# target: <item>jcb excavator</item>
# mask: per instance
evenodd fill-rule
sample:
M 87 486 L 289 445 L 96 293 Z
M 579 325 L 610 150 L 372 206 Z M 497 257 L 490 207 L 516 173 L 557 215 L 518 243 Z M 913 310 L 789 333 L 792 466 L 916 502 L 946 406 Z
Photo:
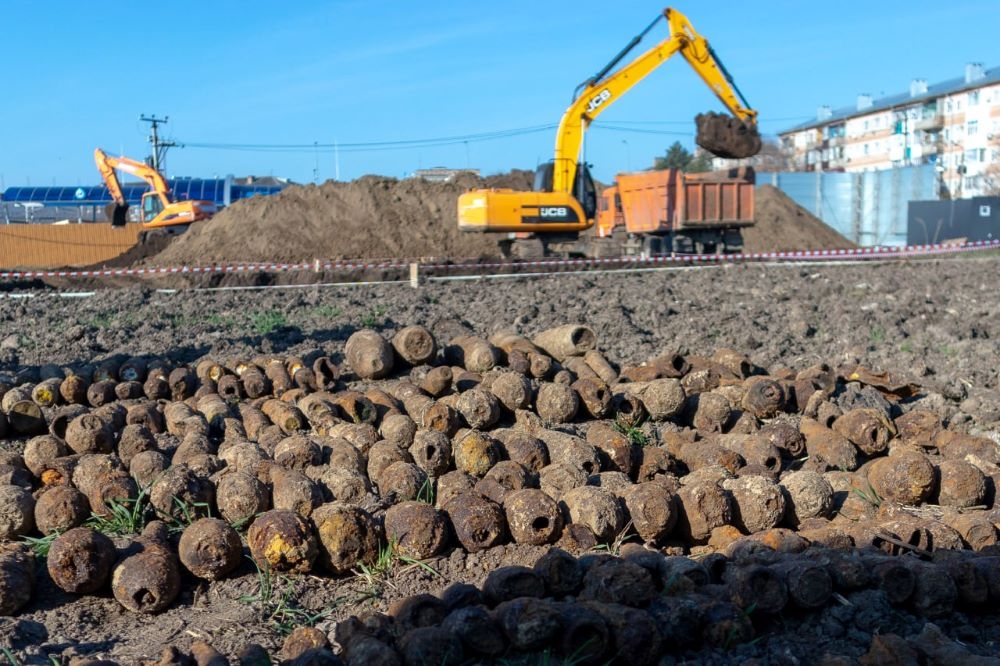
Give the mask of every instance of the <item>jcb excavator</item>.
M 196 221 L 211 217 L 217 210 L 215 203 L 210 201 L 192 200 L 175 201 L 167 182 L 159 172 L 146 164 L 126 157 L 112 157 L 98 147 L 94 152 L 95 162 L 112 197 L 113 203 L 108 206 L 107 216 L 115 227 L 124 226 L 127 221 L 128 205 L 115 170 L 119 169 L 145 181 L 151 189 L 142 195 L 141 206 L 141 222 L 144 229 L 178 228 Z
M 594 226 L 598 205 L 597 192 L 586 163 L 581 159 L 584 131 L 598 116 L 641 80 L 674 55 L 679 52 L 733 115 L 710 113 L 697 116 L 697 144 L 719 157 L 744 158 L 760 152 L 761 140 L 756 124 L 757 113 L 748 104 L 706 39 L 697 33 L 684 15 L 668 7 L 594 76 L 578 86 L 572 103 L 563 115 L 556 134 L 554 159 L 537 168 L 533 192 L 520 192 L 507 189 L 480 189 L 461 194 L 458 203 L 458 225 L 462 231 L 505 232 L 517 239 L 500 242 L 505 252 L 526 258 L 557 252 L 564 254 L 581 254 L 579 233 Z M 670 35 L 620 69 L 614 69 L 661 20 L 666 19 Z

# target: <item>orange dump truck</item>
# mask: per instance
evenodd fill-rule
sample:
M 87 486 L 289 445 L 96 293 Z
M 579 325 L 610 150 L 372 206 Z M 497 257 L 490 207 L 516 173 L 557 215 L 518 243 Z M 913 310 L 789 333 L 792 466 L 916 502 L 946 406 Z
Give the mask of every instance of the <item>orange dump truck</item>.
M 741 229 L 754 224 L 755 175 L 751 167 L 688 175 L 676 169 L 619 174 L 614 185 L 604 188 L 599 201 L 595 245 L 606 245 L 601 254 L 610 256 L 620 249 L 622 254 L 705 253 L 739 252 L 743 248 Z

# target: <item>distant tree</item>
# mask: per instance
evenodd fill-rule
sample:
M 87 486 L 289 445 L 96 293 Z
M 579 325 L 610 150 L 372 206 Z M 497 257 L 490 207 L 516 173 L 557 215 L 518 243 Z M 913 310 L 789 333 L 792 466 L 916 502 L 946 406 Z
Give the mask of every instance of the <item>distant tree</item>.
M 1000 138 L 996 138 L 991 143 L 991 147 L 988 152 L 989 162 L 982 176 L 983 182 L 983 194 L 986 196 L 1000 196 L 1000 162 L 993 158 L 995 155 L 1000 154 Z
M 655 158 L 653 168 L 655 170 L 663 170 L 673 168 L 684 170 L 688 168 L 694 159 L 694 157 L 679 141 L 675 141 L 667 150 L 665 156 Z
M 690 162 L 683 170 L 689 173 L 703 173 L 713 171 L 713 156 L 705 150 L 699 150 Z

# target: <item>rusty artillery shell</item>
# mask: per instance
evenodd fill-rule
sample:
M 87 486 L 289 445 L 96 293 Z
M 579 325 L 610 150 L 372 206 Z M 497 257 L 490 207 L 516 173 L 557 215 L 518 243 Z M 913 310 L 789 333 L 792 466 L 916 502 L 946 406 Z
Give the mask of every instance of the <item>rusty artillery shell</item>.
M 666 448 L 657 446 L 648 446 L 640 448 L 639 459 L 639 466 L 636 475 L 636 482 L 650 481 L 673 473 L 677 468 L 677 463 L 675 459 Z
M 531 353 L 544 353 L 541 349 L 525 337 L 509 331 L 498 331 L 491 335 L 488 340 L 493 345 L 501 350 L 508 355 L 516 351 L 526 354 Z
M 307 436 L 300 434 L 295 434 L 283 439 L 276 445 L 273 458 L 277 464 L 288 469 L 304 470 L 306 467 L 320 464 L 322 459 L 322 453 L 319 445 Z
M 59 389 L 62 382 L 62 378 L 51 378 L 41 381 L 32 388 L 31 397 L 34 402 L 42 407 L 52 407 L 58 404 L 62 398 Z
M 676 451 L 677 458 L 692 472 L 711 467 L 721 467 L 731 475 L 746 464 L 743 458 L 735 451 L 722 446 L 714 440 L 699 440 L 697 441 L 681 441 Z
M 415 464 L 421 468 L 430 477 L 437 477 L 443 475 L 451 468 L 452 460 L 452 442 L 444 433 L 434 430 L 420 429 L 413 436 L 413 444 L 408 448 Z
M 617 371 L 602 353 L 592 348 L 584 353 L 583 358 L 586 363 L 605 384 L 610 385 L 617 381 L 618 375 Z
M 25 400 L 31 401 L 31 385 L 23 385 L 21 386 L 8 386 L 7 390 L 0 397 L 0 409 L 9 413 L 15 403 Z
M 115 401 L 118 399 L 116 392 L 116 388 L 117 382 L 113 380 L 102 380 L 90 384 L 87 389 L 87 402 L 93 407 L 99 407 Z
M 681 487 L 676 496 L 680 509 L 677 528 L 684 537 L 697 542 L 704 542 L 711 536 L 712 530 L 723 525 L 731 524 L 733 519 L 733 511 L 729 495 L 718 484 L 709 482 L 698 482 Z
M 483 382 L 483 375 L 478 372 L 474 372 L 458 367 L 452 368 L 453 378 L 453 387 L 456 392 L 461 393 L 481 386 Z M 441 400 L 449 400 L 448 404 L 454 406 L 454 402 L 456 396 L 441 396 Z
M 310 516 L 315 508 L 322 504 L 323 500 L 321 489 L 302 472 L 273 465 L 270 470 L 270 477 L 272 489 L 271 498 L 274 509 L 291 510 L 306 518 Z
M 139 487 L 148 488 L 170 465 L 170 461 L 162 452 L 154 450 L 147 450 L 134 455 L 129 463 L 128 470 L 130 475 Z
M 311 369 L 317 391 L 332 391 L 336 389 L 341 373 L 341 368 L 329 356 L 320 356 L 314 359 Z
M 528 352 L 527 357 L 529 368 L 529 375 L 535 379 L 544 380 L 548 379 L 553 375 L 554 367 L 554 363 L 552 358 L 546 354 L 541 352 Z
M 190 424 L 193 418 L 204 420 L 193 408 L 184 402 L 171 402 L 164 405 L 163 414 L 167 432 L 178 437 L 183 437 L 189 429 L 194 429 Z
M 350 336 L 345 345 L 345 358 L 348 365 L 361 379 L 377 379 L 386 377 L 392 372 L 394 365 L 393 347 L 380 335 L 374 331 L 365 329 L 356 332 Z
M 325 633 L 315 627 L 302 626 L 294 628 L 283 642 L 279 655 L 282 664 L 311 664 L 336 663 L 332 658 L 332 653 L 328 653 L 331 657 L 320 658 L 318 651 L 324 651 L 330 647 Z M 304 656 L 308 657 L 310 653 L 314 655 L 314 659 L 299 662 Z
M 500 415 L 500 404 L 496 396 L 492 393 L 483 389 L 473 388 L 460 394 L 456 400 L 455 407 L 469 427 L 476 429 L 488 429 L 496 423 Z
M 126 427 L 129 425 L 141 425 L 152 434 L 156 434 L 164 432 L 166 428 L 165 420 L 159 405 L 156 402 L 148 401 L 129 406 L 126 413 Z
M 594 611 L 603 618 L 611 636 L 609 651 L 624 663 L 640 666 L 657 663 L 662 650 L 662 637 L 652 616 L 645 611 L 620 604 L 604 604 L 593 602 L 585 602 L 582 606 Z
M 372 565 L 378 559 L 381 540 L 381 535 L 377 524 L 370 514 L 359 507 L 336 503 L 319 506 L 313 513 L 312 518 L 319 544 L 319 560 L 331 572 L 338 575 L 349 572 L 359 564 Z
M 180 561 L 186 569 L 196 576 L 206 580 L 218 580 L 235 570 L 240 564 L 242 557 L 242 544 L 238 533 L 225 521 L 213 518 L 201 518 L 192 523 L 182 532 L 178 546 L 178 553 Z
M 116 400 L 131 400 L 140 398 L 144 396 L 142 383 L 132 381 L 123 381 L 116 384 L 114 388 L 115 396 Z
M 825 469 L 836 469 L 852 471 L 858 468 L 857 448 L 847 438 L 823 424 L 811 418 L 803 417 L 800 422 L 800 430 L 806 442 L 806 448 L 811 460 L 820 465 L 825 465 Z
M 503 503 L 503 498 L 509 494 L 526 488 L 537 487 L 537 476 L 518 462 L 507 460 L 502 460 L 492 467 L 477 486 L 486 483 L 493 484 L 497 487 L 497 491 L 501 493 L 501 499 L 492 498 L 499 503 Z
M 882 454 L 888 449 L 889 441 L 895 436 L 896 428 L 892 421 L 881 410 L 872 408 L 856 408 L 847 411 L 836 419 L 832 426 L 833 430 L 841 434 L 865 454 L 871 456 Z
M 115 443 L 115 435 L 111 425 L 93 413 L 87 413 L 79 416 L 69 422 L 66 432 L 66 442 L 75 453 L 109 453 L 113 450 Z
M 391 492 L 400 500 L 413 500 L 417 499 L 430 482 L 425 471 L 415 464 L 410 462 L 399 461 L 391 464 L 383 470 L 376 480 L 381 496 L 388 496 Z
M 576 393 L 583 410 L 593 418 L 598 419 L 606 417 L 612 410 L 613 393 L 601 379 L 595 377 L 594 379 L 584 378 L 579 379 L 572 383 L 571 387 Z
M 461 471 L 453 470 L 436 479 L 435 496 L 435 506 L 442 507 L 455 497 L 461 494 L 472 491 L 477 483 L 479 479 Z
M 367 472 L 369 477 L 377 484 L 382 472 L 395 462 L 413 462 L 413 458 L 407 450 L 387 441 L 383 440 L 375 443 L 368 453 Z
M 454 442 L 453 453 L 456 469 L 477 477 L 482 477 L 498 462 L 503 458 L 503 448 L 499 441 L 487 434 L 474 430 L 470 430 L 459 434 Z
M 447 609 L 443 601 L 436 596 L 426 593 L 421 593 L 392 601 L 389 606 L 388 615 L 392 618 L 395 632 L 405 632 L 415 629 L 440 625 L 447 613 Z
M 722 485 L 733 497 L 735 525 L 748 534 L 770 529 L 779 525 L 785 516 L 786 508 L 785 498 L 779 486 L 763 476 L 747 476 L 723 481 Z
M 191 464 L 192 461 L 203 455 L 214 455 L 217 451 L 215 444 L 206 434 L 198 432 L 189 432 L 183 438 L 181 442 L 174 451 L 170 461 L 175 465 L 185 463 Z
M 727 427 L 733 415 L 731 403 L 725 395 L 715 391 L 708 391 L 691 396 L 687 399 L 692 402 L 693 414 L 691 418 L 691 422 L 694 428 L 702 432 L 723 432 Z
M 563 524 L 562 513 L 557 502 L 539 489 L 524 489 L 508 494 L 503 504 L 507 521 L 511 535 L 516 543 L 539 545 L 555 543 L 560 537 Z
M 402 663 L 407 664 L 440 664 L 444 666 L 455 666 L 463 661 L 463 650 L 461 642 L 454 636 L 439 626 L 427 626 L 407 631 L 397 642 L 397 648 L 402 656 Z
M 395 546 L 397 552 L 405 556 L 417 559 L 425 559 L 442 554 L 449 544 L 450 534 L 448 520 L 443 512 L 426 503 L 414 501 L 404 501 L 390 507 L 385 514 L 384 522 L 386 539 Z
M 459 639 L 467 652 L 485 656 L 496 656 L 502 654 L 506 646 L 506 641 L 499 627 L 490 614 L 483 606 L 470 606 L 457 609 L 448 614 L 441 625 L 444 630 Z
M 29 602 L 34 593 L 35 581 L 35 559 L 30 550 L 25 545 L 17 543 L 0 543 L 0 616 L 13 616 Z
M 159 368 L 150 372 L 143 384 L 143 394 L 150 400 L 156 400 L 167 399 L 171 397 L 171 392 L 168 373 L 163 369 Z
M 599 383 L 604 383 L 597 374 L 586 362 L 582 356 L 567 357 L 562 363 L 563 368 L 571 372 L 575 379 L 588 379 L 597 381 Z
M 540 348 L 553 358 L 560 362 L 571 356 L 581 356 L 596 348 L 596 336 L 593 330 L 584 325 L 574 324 L 568 324 L 543 331 L 535 336 L 532 341 L 534 345 Z
M 590 529 L 601 543 L 611 543 L 626 527 L 627 519 L 621 499 L 607 489 L 595 486 L 579 486 L 564 493 L 558 503 L 565 513 L 567 522 L 585 525 Z
M 550 460 L 548 448 L 541 440 L 527 433 L 516 431 L 507 431 L 503 436 L 503 445 L 509 459 L 520 464 L 530 471 L 536 473 L 549 464 Z
M 251 364 L 238 365 L 236 369 L 242 391 L 249 399 L 255 399 L 267 396 L 273 394 L 274 388 L 271 380 L 259 366 Z M 280 375 L 280 373 L 277 369 L 274 371 Z
M 524 566 L 515 565 L 501 567 L 490 572 L 487 576 L 483 586 L 483 592 L 488 604 L 492 606 L 519 598 L 541 598 L 545 596 L 545 585 L 543 579 L 532 569 Z
M 646 568 L 624 559 L 609 558 L 588 568 L 584 574 L 583 587 L 579 595 L 581 599 L 611 604 L 620 604 L 639 607 L 648 605 L 656 593 L 652 575 Z
M 786 521 L 795 528 L 802 522 L 811 518 L 822 517 L 827 517 L 832 509 L 834 493 L 832 487 L 824 477 L 816 472 L 805 470 L 783 474 L 780 483 L 786 494 Z
M 49 433 L 61 440 L 65 440 L 66 432 L 70 421 L 83 414 L 90 412 L 90 409 L 86 406 L 78 404 L 72 404 L 57 408 L 51 414 L 49 418 Z
M 462 493 L 450 500 L 443 508 L 451 523 L 454 534 L 466 551 L 473 553 L 503 543 L 507 540 L 508 533 L 505 516 L 501 507 L 487 499 L 472 493 Z
M 942 460 L 938 466 L 938 497 L 937 504 L 950 507 L 963 508 L 984 505 L 987 492 L 987 481 L 985 475 L 975 466 L 964 460 L 956 459 Z
M 981 551 L 1000 542 L 1000 536 L 995 525 L 990 520 L 976 512 L 958 513 L 944 515 L 942 520 L 950 527 L 958 531 L 966 545 L 974 551 Z
M 532 397 L 532 390 L 529 380 L 522 374 L 515 372 L 501 372 L 493 378 L 489 389 L 503 407 L 512 412 L 517 410 L 526 408 L 530 405 Z
M 64 532 L 80 525 L 90 516 L 90 507 L 86 495 L 69 485 L 51 486 L 38 495 L 34 507 L 34 517 L 35 525 L 40 532 L 45 535 Z
M 989 600 L 990 594 L 988 579 L 983 569 L 975 564 L 976 557 L 970 555 L 965 551 L 948 551 L 946 556 L 939 559 L 935 559 L 935 563 L 949 574 L 956 586 L 957 594 L 957 603 L 962 606 L 975 608 L 983 606 Z
M 560 497 L 572 489 L 587 484 L 589 474 L 579 466 L 566 463 L 555 463 L 547 466 L 539 472 L 539 485 L 542 490 L 551 497 Z
M 68 448 L 60 439 L 52 435 L 40 435 L 30 439 L 26 442 L 23 454 L 23 460 L 26 467 L 34 476 L 39 477 L 45 465 L 55 459 L 68 454 Z
M 767 419 L 775 417 L 785 407 L 785 394 L 781 383 L 767 376 L 752 376 L 745 379 L 740 405 L 742 409 L 752 414 L 759 419 Z
M 494 616 L 511 645 L 515 649 L 529 651 L 542 649 L 555 641 L 560 629 L 560 614 L 555 605 L 542 599 L 524 598 L 501 603 L 494 611 Z
M 577 558 L 559 547 L 550 549 L 535 562 L 534 570 L 542 577 L 549 595 L 556 598 L 560 598 L 570 595 L 575 595 L 580 589 L 582 585 L 584 572 Z
M 872 489 L 880 498 L 903 504 L 917 505 L 928 500 L 936 489 L 936 474 L 933 466 L 924 454 L 913 451 L 902 451 L 896 455 L 877 459 L 869 466 L 867 477 Z
M 55 538 L 50 546 L 46 563 L 48 571 L 54 583 L 64 591 L 76 594 L 86 594 L 96 592 L 108 582 L 117 555 L 112 541 L 105 535 L 92 529 L 84 527 L 76 527 Z
M 183 366 L 174 369 L 170 372 L 167 378 L 167 382 L 170 392 L 170 396 L 173 401 L 182 401 L 193 396 L 199 384 L 199 380 L 192 369 L 188 367 Z
M 77 374 L 69 374 L 60 382 L 59 389 L 59 394 L 63 402 L 71 404 L 87 404 L 87 389 L 90 383 L 89 379 Z
M 439 397 L 445 394 L 451 390 L 454 377 L 451 367 L 447 366 L 439 366 L 429 370 L 419 383 L 419 388 L 431 397 Z
M 417 430 L 416 424 L 411 417 L 405 414 L 387 414 L 382 420 L 379 426 L 379 433 L 383 439 L 395 445 L 400 448 L 408 448 L 413 444 Z
M 33 496 L 25 489 L 15 485 L 6 484 L 0 486 L 0 541 L 11 540 L 29 533 L 35 526 L 34 514 L 36 502 Z
M 175 557 L 166 546 L 156 542 L 141 540 L 141 551 L 127 557 L 117 564 L 112 573 L 111 585 L 114 596 L 123 607 L 134 612 L 145 613 L 156 613 L 166 609 L 173 602 L 180 590 L 180 574 L 178 562 Z
M 331 397 L 332 404 L 336 406 L 338 415 L 350 423 L 366 423 L 371 424 L 375 423 L 378 417 L 378 411 L 375 405 L 364 393 L 349 390 L 339 392 Z
M 295 386 L 286 366 L 282 359 L 278 358 L 257 359 L 254 364 L 259 366 L 263 372 L 267 380 L 266 385 L 270 386 L 269 395 L 280 396 Z M 244 383 L 244 389 L 249 395 L 250 391 L 247 385 L 246 371 L 240 376 Z M 251 378 L 255 378 L 251 374 Z
M 826 568 L 819 564 L 798 559 L 793 561 L 784 561 L 769 565 L 770 569 L 776 572 L 787 584 L 789 600 L 800 608 L 808 610 L 816 609 L 824 606 L 833 594 L 833 580 Z
M 318 554 L 317 540 L 308 522 L 294 511 L 273 509 L 259 515 L 250 526 L 247 535 L 247 540 L 251 554 L 256 562 L 275 571 L 288 571 L 298 573 L 306 573 L 310 571 Z
M 445 360 L 453 365 L 462 367 L 469 371 L 477 373 L 485 373 L 499 364 L 499 356 L 498 349 L 481 337 L 469 335 L 461 335 L 453 338 L 443 350 Z
M 775 420 L 762 426 L 757 435 L 763 437 L 781 451 L 784 456 L 790 458 L 797 458 L 805 452 L 805 439 L 798 427 L 789 421 Z
M 643 541 L 655 543 L 667 536 L 676 526 L 678 515 L 678 509 L 674 495 L 665 484 L 654 482 L 643 482 L 630 487 L 624 492 L 624 500 L 632 525 Z
M 266 511 L 270 506 L 270 495 L 263 483 L 251 474 L 243 471 L 232 471 L 224 474 L 219 478 L 216 488 L 216 501 L 219 513 L 226 521 L 232 524 L 239 524 L 243 523 L 257 514 Z
M 293 404 L 272 398 L 264 401 L 260 407 L 261 411 L 286 434 L 291 434 L 308 428 L 306 416 Z
M 742 608 L 753 606 L 755 610 L 765 614 L 773 614 L 781 612 L 789 602 L 788 587 L 783 576 L 775 569 L 757 564 L 747 565 L 726 567 L 725 576 L 730 598 L 734 604 Z
M 34 402 L 28 399 L 15 401 L 7 411 L 7 421 L 12 431 L 23 436 L 32 436 L 47 433 L 47 424 L 41 408 Z
M 675 379 L 665 378 L 642 383 L 635 383 L 618 386 L 624 391 L 639 399 L 648 417 L 655 421 L 664 421 L 681 415 L 686 405 L 686 394 L 680 382 Z M 621 402 L 616 400 L 616 410 L 619 415 L 624 410 Z
M 149 490 L 149 501 L 159 517 L 166 520 L 178 521 L 194 516 L 207 516 L 214 501 L 214 486 L 206 480 L 201 478 L 186 464 L 173 465 L 156 478 Z
M 781 469 L 781 453 L 766 437 L 761 437 L 756 434 L 743 434 L 731 433 L 717 435 L 712 439 L 722 446 L 739 454 L 743 459 L 746 465 L 756 465 L 766 469 L 771 475 L 777 475 Z
M 566 423 L 572 421 L 578 411 L 580 402 L 578 394 L 569 386 L 557 383 L 543 382 L 539 387 L 535 401 L 536 411 L 543 421 L 551 423 Z
M 941 617 L 951 613 L 958 599 L 958 589 L 953 578 L 944 567 L 929 563 L 912 560 L 905 563 L 913 571 L 915 583 L 913 593 L 909 601 L 911 606 L 915 612 L 929 618 Z
M 435 338 L 428 329 L 419 325 L 410 325 L 399 330 L 392 338 L 391 344 L 397 355 L 404 363 L 414 366 L 430 363 L 435 357 L 437 352 L 437 344 Z

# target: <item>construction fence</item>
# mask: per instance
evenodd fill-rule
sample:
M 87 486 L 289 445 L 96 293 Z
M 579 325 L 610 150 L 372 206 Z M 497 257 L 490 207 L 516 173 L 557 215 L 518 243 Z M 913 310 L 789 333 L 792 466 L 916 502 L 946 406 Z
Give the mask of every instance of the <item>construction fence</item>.
M 829 172 L 757 172 L 757 185 L 771 184 L 781 190 L 798 204 L 845 237 L 863 247 L 882 246 L 891 247 L 907 245 L 908 206 L 911 201 L 939 200 L 938 176 L 932 164 L 887 170 L 855 173 Z

